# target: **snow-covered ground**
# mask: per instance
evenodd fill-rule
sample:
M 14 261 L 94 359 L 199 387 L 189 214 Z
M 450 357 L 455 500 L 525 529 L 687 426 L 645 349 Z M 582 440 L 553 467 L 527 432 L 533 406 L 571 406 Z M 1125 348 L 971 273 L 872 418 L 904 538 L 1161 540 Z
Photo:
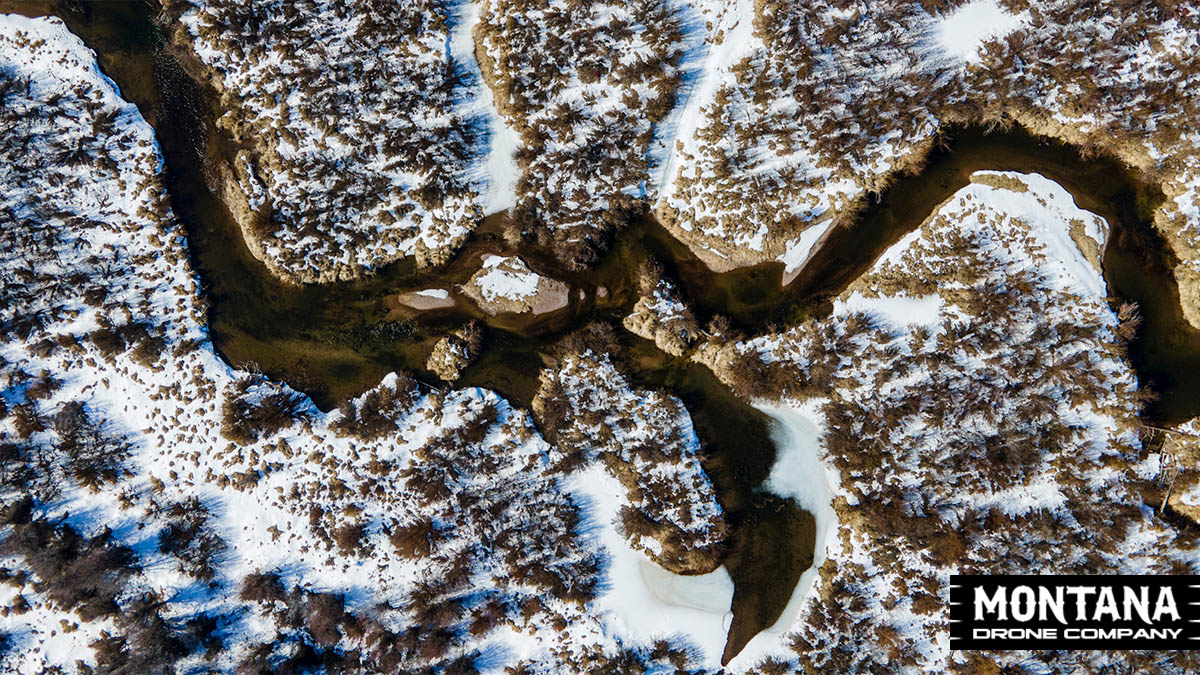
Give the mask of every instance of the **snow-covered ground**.
M 507 123 L 497 110 L 492 89 L 484 84 L 475 53 L 475 42 L 473 32 L 479 23 L 482 9 L 482 0 L 462 2 L 457 11 L 451 43 L 451 51 L 454 56 L 479 84 L 479 95 L 476 101 L 479 112 L 477 116 L 486 120 L 488 147 L 486 158 L 475 170 L 476 179 L 483 183 L 479 189 L 482 199 L 482 212 L 485 216 L 501 212 L 513 207 L 516 202 L 516 187 L 520 172 L 514 155 L 521 146 L 520 134 Z
M 722 85 L 735 78 L 730 69 L 759 43 L 754 34 L 754 0 L 734 0 L 727 2 L 700 0 L 694 3 L 682 4 L 680 10 L 688 36 L 701 37 L 700 44 L 689 49 L 689 53 L 699 52 L 703 57 L 692 61 L 699 67 L 685 68 L 685 79 L 678 96 L 682 102 L 658 131 L 663 137 L 665 160 L 660 162 L 656 183 L 660 200 L 670 199 L 675 175 L 679 172 L 681 159 L 696 155 L 696 131 L 705 118 L 701 109 L 711 104 Z
M 536 292 L 540 276 L 532 272 L 524 262 L 517 258 L 488 255 L 483 260 L 483 275 L 478 278 L 475 283 L 486 299 L 494 301 L 502 298 L 519 301 L 527 299 Z
M 422 262 L 444 262 L 482 218 L 511 202 L 513 133 L 500 122 L 474 59 L 470 32 L 480 13 L 474 3 L 417 2 L 385 10 L 371 3 L 300 0 L 285 7 L 263 2 L 231 3 L 196 0 L 168 0 L 165 11 L 182 13 L 173 34 L 213 75 L 226 114 L 222 125 L 247 148 L 231 160 L 236 184 L 221 191 L 244 230 L 251 249 L 276 275 L 298 282 L 327 282 L 358 278 L 397 258 L 415 256 Z M 267 226 L 257 222 L 259 213 L 270 214 Z
M 996 0 L 974 0 L 957 8 L 941 19 L 937 27 L 937 32 L 940 43 L 947 52 L 967 61 L 976 61 L 979 57 L 979 50 L 985 40 L 1005 36 L 1030 19 L 1028 10 L 1017 14 L 1010 13 Z
M 484 0 L 479 27 L 476 33 L 479 58 L 505 120 L 522 134 L 522 175 L 517 183 L 516 216 L 525 229 L 555 243 L 557 255 L 568 264 L 583 266 L 593 261 L 610 233 L 628 220 L 622 211 L 643 199 L 653 200 L 663 159 L 679 117 L 675 105 L 679 87 L 697 76 L 695 60 L 703 37 L 694 12 L 678 0 L 651 0 L 635 3 L 564 3 L 547 0 Z
M 784 251 L 777 260 L 785 265 L 784 275 L 782 281 L 785 286 L 791 282 L 809 259 L 821 239 L 835 223 L 832 219 L 822 223 L 815 224 L 804 231 L 799 238 L 790 241 L 784 246 Z
M 429 392 L 399 373 L 330 414 L 281 384 L 229 368 L 208 343 L 198 284 L 157 174 L 162 164 L 150 128 L 98 70 L 93 56 L 60 22 L 0 17 L 1 190 L 0 423 L 4 603 L 5 667 L 154 671 L 142 658 L 173 658 L 175 670 L 281 670 L 314 653 L 345 666 L 390 663 L 386 671 L 526 668 L 536 673 L 716 671 L 733 589 L 724 569 L 680 577 L 665 566 L 705 567 L 727 534 L 686 408 L 669 395 L 632 389 L 607 353 L 577 352 L 545 371 L 537 415 L 555 439 L 547 443 L 526 413 L 485 389 Z M 1194 573 L 1197 545 L 1145 507 L 1145 494 L 1169 458 L 1141 447 L 1137 385 L 1098 265 L 1109 227 L 1053 182 L 1035 174 L 980 172 L 920 228 L 896 244 L 819 319 L 714 348 L 727 362 L 713 366 L 733 382 L 736 366 L 777 386 L 778 403 L 758 402 L 773 419 L 779 457 L 764 488 L 815 513 L 818 549 L 778 624 L 753 640 L 729 670 L 748 671 L 768 657 L 786 673 L 1018 668 L 1039 672 L 1125 666 L 1122 654 L 996 654 L 980 662 L 950 651 L 944 632 L 948 574 L 955 572 Z M 681 141 L 656 165 L 652 122 L 622 119 L 633 169 L 550 186 L 535 201 L 649 193 L 661 165 L 671 208 L 695 214 L 679 230 L 782 260 L 794 271 L 824 230 L 822 217 L 859 195 L 937 125 L 920 106 L 877 118 L 870 108 L 928 87 L 953 89 L 968 61 L 991 67 L 999 35 L 1051 34 L 1065 24 L 1133 51 L 1118 79 L 1135 80 L 1198 44 L 1186 12 L 1154 25 L 1156 47 L 1115 39 L 1126 16 L 1076 17 L 1058 1 L 1015 19 L 978 0 L 937 18 L 915 4 L 832 9 L 818 3 L 738 2 L 664 6 L 683 28 L 649 48 L 641 23 L 607 48 L 683 71 L 688 94 L 667 116 L 663 134 Z M 517 114 L 485 96 L 422 108 L 418 128 L 456 129 L 451 108 L 491 131 L 465 175 L 470 208 L 485 211 L 511 200 L 512 127 L 540 126 L 552 151 L 578 153 L 625 96 L 662 102 L 646 86 L 581 81 L 572 70 L 561 110 Z M 841 137 L 849 169 L 828 167 L 827 135 L 811 133 L 797 43 L 826 30 L 852 48 L 818 51 L 815 82 L 835 71 L 879 83 L 878 98 L 851 88 L 828 109 L 843 126 L 882 120 L 864 147 Z M 268 72 L 303 80 L 308 55 L 284 64 L 265 52 L 240 63 L 230 33 L 204 34 L 200 11 L 229 12 L 221 21 L 295 22 L 296 6 L 197 4 L 186 24 L 202 58 L 232 76 L 225 86 L 251 92 Z M 291 95 L 246 105 L 279 123 L 280 158 L 345 159 L 348 145 L 305 116 Z M 412 19 L 428 31 L 414 67 L 441 66 L 447 53 L 468 61 L 470 26 L 501 23 L 494 8 L 459 7 L 457 21 L 422 23 L 445 13 L 441 5 Z M 497 57 L 533 31 L 533 45 L 551 44 L 558 2 L 527 11 L 545 25 L 509 25 L 484 41 Z M 1168 194 L 1187 232 L 1197 213 L 1188 159 Z M 340 262 L 373 264 L 405 247 L 366 236 L 363 250 Z M 486 282 L 496 297 L 527 293 L 529 282 L 521 269 Z M 606 5 L 588 18 L 597 31 L 627 19 L 628 8 Z M 363 25 L 335 14 L 303 17 L 341 35 Z M 1186 672 L 1185 655 L 1151 655 L 1147 668 Z M 114 588 L 79 602 L 78 578 L 101 579 Z M 647 295 L 651 313 L 678 309 L 667 292 Z M 1185 132 L 1160 155 L 1165 163 L 1193 141 Z M 458 231 L 453 221 L 434 228 L 430 245 Z M 124 652 L 102 639 L 105 631 L 132 640 Z M 793 216 L 813 226 L 775 236 Z M 1176 499 L 1185 507 L 1200 502 L 1191 484 Z M 391 178 L 408 195 L 412 176 L 399 169 Z M 700 20 L 713 37 L 702 50 L 697 38 Z M 770 95 L 783 80 L 798 85 L 786 95 Z M 598 105 L 569 106 L 604 90 Z M 208 638 L 221 640 L 211 660 L 204 655 Z M 1071 92 L 1049 87 L 1047 102 Z
M 933 20 L 917 3 L 889 9 L 864 3 L 859 9 L 826 7 L 823 3 L 775 4 L 743 1 L 717 5 L 709 10 L 713 27 L 705 73 L 687 100 L 687 109 L 658 210 L 666 225 L 714 268 L 727 268 L 780 259 L 790 275 L 804 262 L 813 246 L 833 223 L 829 216 L 851 206 L 912 142 L 897 131 L 870 140 L 838 157 L 830 157 L 829 138 L 848 138 L 854 131 L 833 129 L 821 119 L 854 111 L 871 99 L 887 96 L 885 89 L 905 89 L 897 80 L 906 74 L 936 77 L 950 66 L 926 48 L 933 35 Z M 884 85 L 853 92 L 840 89 L 850 72 Z M 904 121 L 919 141 L 934 128 L 920 114 Z M 892 21 L 906 24 L 903 32 L 892 30 Z M 897 91 L 893 97 L 898 103 L 909 91 Z
M 554 364 L 541 372 L 541 385 L 533 406 L 540 422 L 562 450 L 579 461 L 600 461 L 627 491 L 628 508 L 621 513 L 620 529 L 633 547 L 661 565 L 682 573 L 704 573 L 714 570 L 727 532 L 722 511 L 710 480 L 699 462 L 700 443 L 686 409 L 678 399 L 660 391 L 634 389 L 613 362 L 612 356 L 586 346 L 560 355 Z M 640 489 L 642 483 L 655 486 L 653 490 Z M 601 507 L 609 500 L 599 496 Z
M 938 295 L 934 294 L 917 297 L 911 297 L 900 295 L 884 298 L 869 298 L 856 291 L 852 293 L 843 301 L 838 304 L 838 310 L 841 315 L 864 313 L 872 316 L 889 328 L 896 329 L 912 324 L 934 326 L 939 323 L 944 300 Z
M 486 312 L 494 315 L 502 312 L 543 314 L 560 310 L 569 305 L 569 287 L 564 283 L 533 271 L 520 257 L 487 254 L 483 257 L 480 269 L 460 289 Z
M 789 280 L 836 217 L 850 215 L 905 171 L 920 168 L 939 128 L 949 124 L 1024 124 L 1037 133 L 1112 153 L 1163 181 L 1167 199 L 1155 220 L 1182 262 L 1176 269 L 1187 317 L 1200 326 L 1200 305 L 1192 301 L 1200 284 L 1200 180 L 1196 160 L 1200 139 L 1189 124 L 1200 73 L 1188 55 L 1200 44 L 1200 10 L 1192 6 L 1093 4 L 1067 0 L 1029 4 L 988 0 L 947 3 L 875 2 L 697 3 L 711 30 L 703 71 L 683 89 L 684 108 L 657 209 L 665 225 L 712 267 L 723 269 L 773 260 L 784 262 Z M 722 30 L 738 38 L 720 41 Z

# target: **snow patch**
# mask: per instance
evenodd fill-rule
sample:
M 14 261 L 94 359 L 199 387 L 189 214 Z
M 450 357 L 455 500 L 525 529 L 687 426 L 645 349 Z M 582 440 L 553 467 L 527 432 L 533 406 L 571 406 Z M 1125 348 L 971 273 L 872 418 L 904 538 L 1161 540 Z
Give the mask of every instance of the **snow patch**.
M 975 61 L 979 59 L 979 49 L 986 40 L 1007 35 L 1029 20 L 1028 11 L 1016 15 L 1008 13 L 996 0 L 975 0 L 968 4 L 960 7 L 942 19 L 936 29 L 937 39 L 945 51 L 968 62 Z
M 798 239 L 792 240 L 786 244 L 785 252 L 777 259 L 785 264 L 785 275 L 790 275 L 794 272 L 798 271 L 809 258 L 816 244 L 820 239 L 833 225 L 833 220 L 829 220 L 824 223 L 814 224 L 804 231 Z
M 516 185 L 521 173 L 516 162 L 515 153 L 522 145 L 520 135 L 498 113 L 491 88 L 484 82 L 475 54 L 474 30 L 480 20 L 482 10 L 480 2 L 465 2 L 459 9 L 456 25 L 451 35 L 450 48 L 455 57 L 471 74 L 478 84 L 479 94 L 473 107 L 474 112 L 483 119 L 487 127 L 488 147 L 485 159 L 481 166 L 475 167 L 482 201 L 483 215 L 490 215 L 512 208 L 516 202 Z
M 505 298 L 516 300 L 522 300 L 536 294 L 540 275 L 531 271 L 525 263 L 518 258 L 489 255 L 483 259 L 483 267 L 489 271 L 477 279 L 477 285 L 484 296 L 490 301 Z
M 894 329 L 916 324 L 931 326 L 939 323 L 944 300 L 940 295 L 934 294 L 918 297 L 899 296 L 883 297 L 867 297 L 855 290 L 846 300 L 837 302 L 835 313 L 840 316 L 854 312 L 863 312 L 881 320 Z

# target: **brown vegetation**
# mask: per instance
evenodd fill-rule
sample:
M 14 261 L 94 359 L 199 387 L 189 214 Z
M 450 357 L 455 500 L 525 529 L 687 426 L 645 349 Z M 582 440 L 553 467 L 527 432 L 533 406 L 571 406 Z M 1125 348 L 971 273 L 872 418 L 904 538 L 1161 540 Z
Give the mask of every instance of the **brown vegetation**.
M 229 440 L 243 444 L 249 444 L 261 439 L 269 438 L 308 416 L 311 405 L 303 396 L 264 379 L 245 375 L 228 392 L 222 405 L 222 435 Z
M 516 157 L 522 172 L 511 220 L 527 237 L 552 246 L 561 263 L 578 270 L 593 263 L 611 235 L 645 210 L 645 203 L 628 195 L 639 192 L 649 173 L 647 156 L 656 123 L 663 119 L 674 104 L 679 83 L 683 41 L 679 17 L 662 0 L 639 0 L 611 5 L 539 0 L 488 0 L 476 33 L 481 69 L 494 92 L 500 113 L 520 132 L 523 145 Z
M 556 350 L 555 362 L 540 373 L 540 388 L 531 406 L 543 430 L 558 450 L 556 470 L 569 473 L 591 461 L 599 461 L 625 488 L 628 504 L 619 515 L 618 526 L 632 545 L 663 566 L 678 573 L 706 573 L 716 568 L 724 552 L 726 525 L 711 484 L 696 455 L 698 445 L 683 403 L 660 392 L 634 391 L 610 359 L 616 342 L 610 326 L 594 325 L 563 340 Z

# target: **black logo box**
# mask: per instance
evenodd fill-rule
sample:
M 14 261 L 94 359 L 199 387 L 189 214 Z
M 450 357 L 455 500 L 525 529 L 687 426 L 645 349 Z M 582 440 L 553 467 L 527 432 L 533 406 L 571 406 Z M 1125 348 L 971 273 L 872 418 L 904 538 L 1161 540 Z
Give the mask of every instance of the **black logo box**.
M 1200 648 L 1200 576 L 1175 575 L 951 575 L 950 604 L 950 648 L 960 650 L 1100 649 L 1168 650 Z M 1032 595 L 1032 615 L 1028 605 Z

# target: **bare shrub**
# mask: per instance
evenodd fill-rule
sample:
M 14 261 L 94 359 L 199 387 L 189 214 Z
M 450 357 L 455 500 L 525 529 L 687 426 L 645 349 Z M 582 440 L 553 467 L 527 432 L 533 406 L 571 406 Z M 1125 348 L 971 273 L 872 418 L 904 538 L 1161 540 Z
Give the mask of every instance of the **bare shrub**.
M 160 552 L 172 555 L 178 559 L 181 571 L 195 578 L 205 581 L 215 578 L 217 560 L 227 550 L 227 545 L 209 526 L 211 515 L 206 507 L 194 495 L 183 502 L 172 504 L 166 511 L 168 519 L 167 524 L 159 534 L 158 547 Z
M 230 392 L 226 393 L 222 408 L 222 435 L 231 441 L 247 444 L 262 438 L 268 438 L 308 416 L 308 403 L 301 395 L 253 377 L 248 376 L 239 379 Z
M 244 576 L 239 597 L 243 600 L 262 603 L 283 601 L 287 597 L 285 589 L 277 572 L 256 572 Z
M 420 394 L 415 380 L 409 373 L 398 373 L 395 383 L 391 386 L 383 384 L 368 392 L 358 401 L 348 400 L 339 405 L 341 416 L 331 423 L 331 427 L 341 436 L 351 436 L 366 440 L 373 440 L 394 432 L 397 428 L 397 420 L 408 412 L 418 399 Z

